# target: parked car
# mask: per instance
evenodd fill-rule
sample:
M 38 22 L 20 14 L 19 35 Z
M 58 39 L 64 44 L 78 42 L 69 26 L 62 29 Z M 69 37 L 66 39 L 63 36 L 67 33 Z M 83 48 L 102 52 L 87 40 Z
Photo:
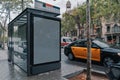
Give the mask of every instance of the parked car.
M 72 41 L 71 37 L 61 37 L 61 47 L 63 47 L 71 43 L 72 43 Z
M 118 49 L 113 48 L 111 47 L 106 43 L 102 41 L 98 40 L 91 40 L 91 54 L 92 52 L 91 56 L 92 54 L 91 60 L 96 61 L 101 63 L 105 66 L 107 66 L 112 63 L 114 62 L 116 63 L 120 61 L 120 50 Z M 73 42 L 68 45 L 64 47 L 64 54 L 69 58 L 67 59 L 74 60 L 75 58 L 86 59 L 87 59 L 87 40 L 78 40 L 74 42 Z

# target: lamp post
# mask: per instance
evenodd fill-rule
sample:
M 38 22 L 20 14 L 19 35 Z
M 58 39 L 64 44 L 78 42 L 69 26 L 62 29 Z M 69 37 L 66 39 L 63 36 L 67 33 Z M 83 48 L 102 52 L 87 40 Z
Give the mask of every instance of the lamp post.
M 66 12 L 69 12 L 71 8 L 71 2 L 68 0 L 66 4 Z
M 78 39 L 82 38 L 79 36 L 81 36 L 80 33 L 81 35 L 80 30 L 80 19 L 79 15 L 74 16 L 69 13 L 72 11 L 70 11 L 71 7 L 71 2 L 68 0 L 66 4 L 66 12 L 70 14 L 70 15 L 70 16 L 74 17 L 75 21 L 77 25 L 78 33 Z M 78 3 L 77 2 L 77 4 L 78 4 Z
M 71 5 L 71 2 L 68 0 L 66 4 L 66 14 L 67 12 L 70 16 Z M 67 33 L 70 35 L 70 32 Z

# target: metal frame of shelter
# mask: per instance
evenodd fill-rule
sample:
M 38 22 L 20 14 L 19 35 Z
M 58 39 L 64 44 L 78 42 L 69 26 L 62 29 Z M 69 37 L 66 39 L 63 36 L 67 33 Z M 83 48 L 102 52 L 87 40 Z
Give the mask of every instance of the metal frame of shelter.
M 21 26 L 26 26 L 23 31 L 23 28 L 20 33 L 17 34 L 24 35 L 21 37 L 25 37 L 26 41 L 27 48 L 25 48 L 26 50 L 25 49 L 21 55 L 20 52 L 15 51 L 15 45 L 13 47 L 13 44 L 10 44 L 8 57 L 8 61 L 11 62 L 16 65 L 27 73 L 28 76 L 38 74 L 44 72 L 50 71 L 52 70 L 59 69 L 61 66 L 61 62 L 60 64 L 61 59 L 61 55 L 60 52 L 61 54 L 60 44 L 60 30 L 61 22 L 60 18 L 55 17 L 61 14 L 58 14 L 50 12 L 40 10 L 29 8 L 26 9 L 13 20 L 8 24 L 8 33 L 9 41 L 15 41 L 13 40 L 14 32 L 14 31 L 18 28 L 14 29 L 14 26 L 18 26 L 16 27 L 21 28 Z M 53 45 L 51 44 L 55 42 L 53 42 L 48 44 L 49 45 L 54 46 L 52 47 L 57 47 L 57 50 L 56 51 L 52 51 L 55 49 L 50 50 L 51 54 L 50 52 L 51 55 L 48 54 L 44 57 L 47 58 L 46 56 L 48 55 L 48 60 L 50 60 L 52 61 L 48 61 L 46 60 L 45 62 L 39 63 L 37 63 L 41 60 L 39 58 L 37 62 L 34 61 L 38 59 L 33 59 L 37 57 L 36 55 L 40 55 L 36 53 L 35 52 L 35 47 L 34 49 L 35 45 L 35 41 L 34 37 L 36 36 L 34 30 L 35 32 L 35 24 L 34 17 L 42 18 L 43 19 L 52 21 L 50 22 L 55 22 L 56 25 L 55 26 L 57 26 L 57 31 L 55 30 L 53 29 L 55 31 L 51 32 L 51 34 L 52 34 L 56 36 L 57 42 L 55 43 L 59 45 Z M 27 54 L 25 56 L 24 54 L 25 50 Z M 51 41 L 55 38 L 54 37 L 50 37 L 53 38 L 52 40 L 49 38 Z M 57 58 L 51 57 L 55 55 L 55 56 Z M 56 31 L 57 34 L 56 35 L 54 34 L 56 32 L 53 32 Z M 21 59 L 18 60 L 19 56 Z M 24 68 L 23 69 L 23 65 L 22 65 L 23 64 L 24 64 Z M 17 41 L 20 41 L 18 38 Z M 54 26 L 54 24 L 50 24 L 52 25 Z M 51 28 L 53 27 L 51 26 L 50 26 Z M 19 60 L 18 61 L 18 62 L 15 61 Z M 46 31 L 45 34 L 47 33 Z M 18 44 L 17 46 L 19 47 Z M 47 22 L 46 24 L 48 24 Z M 25 33 L 24 31 L 25 29 Z M 57 39 L 58 37 L 59 39 Z M 14 43 L 16 44 L 18 43 Z M 39 52 L 38 50 L 37 52 Z M 42 53 L 44 54 L 46 53 Z M 43 56 L 45 55 L 41 55 Z M 18 59 L 15 59 L 16 58 Z M 19 64 L 18 63 L 19 61 Z M 20 63 L 23 63 L 21 64 Z

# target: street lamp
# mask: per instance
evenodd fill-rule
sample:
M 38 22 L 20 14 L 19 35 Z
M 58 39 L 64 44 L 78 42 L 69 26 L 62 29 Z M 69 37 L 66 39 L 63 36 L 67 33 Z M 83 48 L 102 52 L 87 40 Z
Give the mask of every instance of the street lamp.
M 70 14 L 71 6 L 71 2 L 68 0 L 66 4 L 66 13 Z M 68 34 L 70 34 L 69 32 Z
M 68 0 L 66 4 L 66 12 L 70 12 L 69 11 L 71 8 L 71 2 Z
M 80 19 L 79 15 L 73 16 L 74 15 L 70 15 L 70 16 L 74 17 L 76 23 L 78 28 L 77 27 L 78 31 L 78 39 L 80 39 L 80 21 L 79 23 Z M 71 13 L 70 8 L 71 10 L 71 2 L 68 0 L 66 4 L 66 12 L 70 14 Z
M 68 0 L 66 4 L 66 8 L 71 8 L 71 2 Z

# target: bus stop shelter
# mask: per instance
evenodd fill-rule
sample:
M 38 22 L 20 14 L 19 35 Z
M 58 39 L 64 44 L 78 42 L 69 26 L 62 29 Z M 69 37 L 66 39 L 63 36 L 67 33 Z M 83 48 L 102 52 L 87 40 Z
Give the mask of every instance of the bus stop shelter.
M 60 18 L 55 17 L 59 15 L 60 14 L 44 11 L 36 9 L 28 8 L 27 8 L 13 20 L 8 24 L 8 36 L 9 48 L 8 61 L 12 62 L 15 66 L 16 65 L 27 73 L 28 76 L 45 72 L 53 70 L 58 69 L 61 67 L 61 62 L 60 64 L 61 59 L 60 39 L 60 30 L 61 22 Z

